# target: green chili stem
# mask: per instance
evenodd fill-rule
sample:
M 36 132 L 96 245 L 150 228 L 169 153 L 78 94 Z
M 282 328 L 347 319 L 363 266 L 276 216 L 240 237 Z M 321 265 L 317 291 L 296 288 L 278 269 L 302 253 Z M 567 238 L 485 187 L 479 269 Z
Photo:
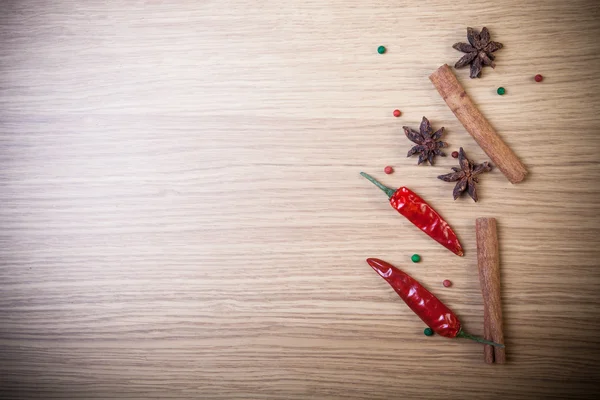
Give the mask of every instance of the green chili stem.
M 501 348 L 504 348 L 505 346 L 504 344 L 500 344 L 490 341 L 484 339 L 467 333 L 465 332 L 461 329 L 457 335 L 456 337 L 468 338 L 477 342 L 490 345 Z
M 388 187 L 382 184 L 374 178 L 368 174 L 361 172 L 360 174 L 379 188 L 387 194 L 388 198 L 392 197 L 396 191 L 397 190 Z

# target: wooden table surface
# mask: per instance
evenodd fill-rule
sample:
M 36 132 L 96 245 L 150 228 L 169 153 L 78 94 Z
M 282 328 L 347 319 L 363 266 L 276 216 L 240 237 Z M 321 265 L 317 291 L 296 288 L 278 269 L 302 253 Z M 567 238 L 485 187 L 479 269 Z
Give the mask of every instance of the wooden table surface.
M 0 396 L 16 398 L 194 398 L 217 399 L 565 398 L 590 397 L 599 389 L 600 259 L 600 129 L 600 7 L 596 1 L 355 1 L 141 1 L 5 0 L 0 5 Z M 488 159 L 452 114 L 427 78 L 442 63 L 452 64 L 462 55 L 450 46 L 466 39 L 466 26 L 486 27 L 505 47 L 497 53 L 497 69 L 485 68 L 482 79 L 469 80 L 467 70 L 456 71 L 469 94 L 530 171 L 526 181 L 512 186 L 497 169 L 481 178 L 480 202 L 451 198 L 452 184 L 435 179 L 457 163 L 449 156 L 432 166 L 416 166 L 416 159 L 404 157 L 411 144 L 402 133 L 402 125 L 416 127 L 424 115 L 437 127 L 446 126 L 450 151 L 461 146 L 478 163 Z M 365 257 L 380 257 L 401 267 L 428 286 L 459 314 L 468 332 L 482 334 L 483 306 L 477 272 L 474 224 L 479 215 L 498 218 L 508 365 L 484 365 L 482 346 L 465 340 L 423 336 L 424 325 L 366 264 Z M 458 233 L 467 254 L 462 258 L 452 255 L 391 210 L 384 195 L 358 174 L 369 172 L 391 186 L 407 185 L 438 208 Z M 423 256 L 419 265 L 409 262 L 413 252 Z M 394 175 L 383 175 L 386 164 L 395 167 Z M 378 45 L 388 46 L 386 55 L 376 54 Z M 532 80 L 536 73 L 545 75 L 542 84 Z M 451 279 L 454 287 L 442 288 L 443 279 Z M 495 94 L 498 86 L 507 88 L 504 97 Z M 401 118 L 391 116 L 395 107 L 403 111 Z

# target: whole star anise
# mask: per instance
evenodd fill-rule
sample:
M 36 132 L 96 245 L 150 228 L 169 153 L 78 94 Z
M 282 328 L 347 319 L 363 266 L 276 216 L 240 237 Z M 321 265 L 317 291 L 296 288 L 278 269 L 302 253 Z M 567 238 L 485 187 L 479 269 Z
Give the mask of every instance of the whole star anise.
M 454 167 L 451 169 L 455 172 L 438 176 L 438 178 L 447 182 L 453 182 L 458 181 L 453 191 L 453 195 L 455 200 L 466 190 L 471 198 L 477 203 L 478 198 L 476 189 L 476 185 L 478 182 L 478 177 L 481 173 L 490 171 L 492 168 L 488 161 L 481 164 L 476 164 L 467 159 L 467 158 L 462 147 L 461 146 L 458 157 L 460 168 Z
M 417 144 L 408 152 L 407 157 L 410 157 L 419 152 L 418 166 L 427 160 L 432 166 L 435 155 L 446 156 L 444 152 L 440 150 L 441 148 L 448 147 L 448 144 L 439 140 L 444 132 L 444 127 L 443 127 L 434 133 L 429 121 L 426 117 L 423 117 L 420 127 L 420 133 L 406 126 L 403 127 L 405 133 L 408 139 Z
M 490 40 L 490 34 L 487 28 L 483 27 L 480 33 L 469 27 L 467 30 L 467 37 L 470 44 L 460 42 L 453 45 L 454 48 L 462 52 L 467 53 L 455 64 L 455 68 L 461 68 L 470 64 L 470 78 L 480 78 L 483 66 L 490 66 L 495 69 L 495 57 L 492 53 L 504 47 L 501 43 Z

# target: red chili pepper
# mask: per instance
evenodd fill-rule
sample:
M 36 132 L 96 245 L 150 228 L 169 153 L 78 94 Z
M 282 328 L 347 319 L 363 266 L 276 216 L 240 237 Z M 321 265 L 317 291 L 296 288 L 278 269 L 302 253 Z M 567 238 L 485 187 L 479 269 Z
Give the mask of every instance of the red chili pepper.
M 383 260 L 372 258 L 368 258 L 366 261 L 378 274 L 388 282 L 397 293 L 406 303 L 433 331 L 442 336 L 452 338 L 460 337 L 470 339 L 478 342 L 504 348 L 504 345 L 493 342 L 468 334 L 462 330 L 460 322 L 455 314 L 436 297 L 426 289 L 417 281 L 407 274 Z
M 435 240 L 454 253 L 460 256 L 464 255 L 462 247 L 455 233 L 446 221 L 428 204 L 419 196 L 406 187 L 401 187 L 395 190 L 382 184 L 368 174 L 361 172 L 361 175 L 373 183 L 388 195 L 391 206 L 404 216 L 416 226 Z

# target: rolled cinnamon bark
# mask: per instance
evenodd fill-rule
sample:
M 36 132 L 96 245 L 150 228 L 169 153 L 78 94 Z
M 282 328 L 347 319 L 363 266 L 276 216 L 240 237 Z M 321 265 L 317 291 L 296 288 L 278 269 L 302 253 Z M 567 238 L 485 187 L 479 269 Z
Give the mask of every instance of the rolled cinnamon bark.
M 512 184 L 520 182 L 525 178 L 527 171 L 525 167 L 514 153 L 498 135 L 490 124 L 481 113 L 466 92 L 448 65 L 444 64 L 429 77 L 432 82 L 444 100 L 467 131 L 476 141 L 493 162 L 508 179 Z
M 484 304 L 484 338 L 488 340 L 504 344 L 502 316 L 499 259 L 499 250 L 496 221 L 494 218 L 477 218 L 476 225 L 477 254 L 479 275 Z M 486 345 L 484 347 L 484 358 L 486 363 L 490 363 L 494 362 L 502 364 L 506 361 L 505 349 Z

